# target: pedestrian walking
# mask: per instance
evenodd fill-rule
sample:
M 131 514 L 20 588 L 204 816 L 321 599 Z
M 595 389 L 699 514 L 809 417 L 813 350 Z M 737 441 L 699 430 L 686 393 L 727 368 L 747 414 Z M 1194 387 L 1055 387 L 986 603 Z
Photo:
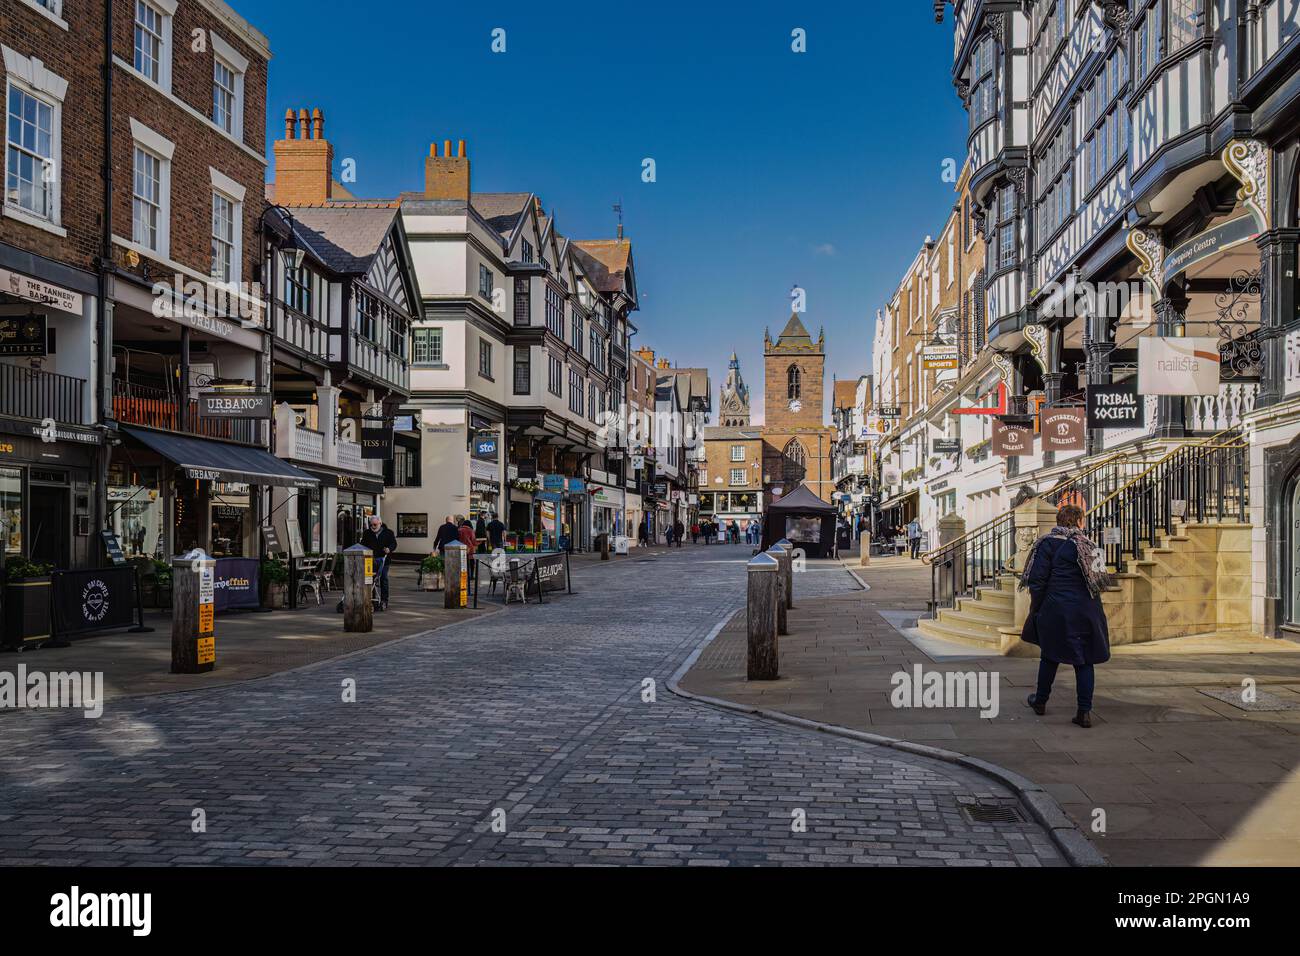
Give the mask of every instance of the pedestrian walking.
M 648 547 L 648 522 L 646 518 L 643 518 L 638 526 L 637 537 L 638 547 Z
M 380 596 L 379 611 L 387 610 L 389 600 L 389 559 L 398 547 L 393 531 L 386 526 L 379 515 L 371 515 L 368 520 L 368 526 L 362 537 L 361 544 L 373 552 L 378 561 L 378 571 Z
M 487 523 L 482 514 L 480 514 L 475 525 L 475 538 L 477 546 L 477 553 L 486 553 L 488 536 L 487 531 Z
M 918 558 L 920 549 L 922 533 L 920 523 L 918 519 L 914 517 L 906 526 L 906 535 L 910 552 L 910 557 L 914 560 Z
M 678 548 L 681 547 L 685 531 L 684 523 L 680 519 L 673 522 L 673 537 Z
M 503 548 L 504 536 L 506 529 L 505 524 L 494 513 L 487 523 L 486 528 L 489 541 L 489 545 L 492 550 Z
M 697 545 L 700 533 L 700 524 L 697 522 L 693 522 L 691 526 L 691 533 L 693 545 Z
M 454 542 L 458 540 L 458 529 L 453 520 L 452 516 L 448 515 L 437 531 L 434 543 L 434 549 L 441 554 L 444 550 L 446 545 Z
M 1040 661 L 1036 691 L 1026 700 L 1037 715 L 1044 715 L 1059 664 L 1070 664 L 1075 668 L 1077 711 L 1072 723 L 1090 729 L 1095 679 L 1094 665 L 1105 663 L 1110 657 L 1108 627 L 1100 594 L 1110 583 L 1102 553 L 1082 529 L 1083 510 L 1074 505 L 1063 505 L 1057 513 L 1056 526 L 1032 545 L 1019 587 L 1030 591 L 1031 605 L 1021 635 L 1023 641 L 1040 647 Z

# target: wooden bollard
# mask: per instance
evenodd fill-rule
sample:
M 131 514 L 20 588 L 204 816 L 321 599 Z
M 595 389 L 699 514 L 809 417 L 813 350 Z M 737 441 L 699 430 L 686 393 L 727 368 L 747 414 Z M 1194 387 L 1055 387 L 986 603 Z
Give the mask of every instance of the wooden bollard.
M 782 538 L 775 545 L 783 548 L 786 553 L 782 569 L 784 577 L 784 596 L 786 609 L 794 608 L 793 597 L 793 563 L 795 547 L 787 538 Z
M 765 552 L 777 561 L 777 583 L 776 618 L 778 635 L 789 635 L 788 620 L 788 610 L 786 600 L 786 566 L 790 559 L 790 553 L 779 544 L 775 544 Z
M 446 582 L 444 592 L 444 609 L 459 609 L 466 606 L 465 596 L 465 587 L 468 568 L 468 555 L 466 546 L 461 543 L 448 543 L 444 549 L 444 563 Z
M 610 559 L 610 549 L 609 536 L 607 533 L 600 536 L 600 545 L 601 561 L 607 561 Z
M 343 553 L 343 590 L 344 628 L 346 632 L 366 633 L 373 631 L 373 598 L 372 591 L 375 571 L 373 554 L 370 549 L 358 544 L 345 549 Z
M 775 680 L 778 676 L 778 641 L 777 612 L 779 601 L 778 586 L 780 574 L 778 561 L 771 555 L 764 553 L 753 557 L 747 565 L 747 680 Z
M 172 639 L 171 672 L 181 674 L 207 673 L 215 668 L 215 635 L 214 631 L 215 591 L 215 561 L 199 548 L 182 557 L 173 558 Z

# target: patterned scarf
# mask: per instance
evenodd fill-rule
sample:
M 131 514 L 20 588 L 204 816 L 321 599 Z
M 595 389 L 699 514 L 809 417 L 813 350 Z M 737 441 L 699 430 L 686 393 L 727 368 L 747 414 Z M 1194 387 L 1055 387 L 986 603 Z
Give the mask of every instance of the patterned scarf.
M 1068 528 L 1057 525 L 1047 534 L 1040 537 L 1030 549 L 1018 587 L 1022 590 L 1028 588 L 1028 580 L 1039 545 L 1050 537 L 1074 541 L 1081 571 L 1091 595 L 1095 598 L 1104 590 L 1112 585 L 1111 576 L 1106 572 L 1104 556 L 1081 528 Z

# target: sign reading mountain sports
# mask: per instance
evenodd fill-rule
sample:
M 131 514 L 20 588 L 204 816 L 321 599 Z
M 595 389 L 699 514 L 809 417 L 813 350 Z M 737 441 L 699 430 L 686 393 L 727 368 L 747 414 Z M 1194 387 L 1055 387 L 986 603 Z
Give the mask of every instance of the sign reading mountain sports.
M 960 365 L 959 349 L 956 345 L 939 344 L 924 346 L 922 357 L 923 368 L 934 370 L 957 369 Z
M 1092 429 L 1112 429 L 1142 427 L 1145 423 L 1145 404 L 1135 385 L 1131 383 L 1104 385 L 1088 385 L 1087 390 L 1087 428 Z
M 272 396 L 268 393 L 224 391 L 199 393 L 199 412 L 201 418 L 271 419 L 273 413 Z
M 1043 451 L 1062 451 L 1081 450 L 1085 448 L 1086 422 L 1085 410 L 1081 408 L 1044 408 L 1040 413 L 1040 431 L 1043 438 Z
M 991 447 L 994 454 L 1001 457 L 1018 457 L 1032 454 L 1033 436 L 1032 423 L 1016 424 L 995 420 L 992 434 Z
M 1139 338 L 1138 391 L 1144 395 L 1208 395 L 1219 393 L 1220 357 L 1218 338 L 1209 337 L 1164 337 L 1148 336 Z

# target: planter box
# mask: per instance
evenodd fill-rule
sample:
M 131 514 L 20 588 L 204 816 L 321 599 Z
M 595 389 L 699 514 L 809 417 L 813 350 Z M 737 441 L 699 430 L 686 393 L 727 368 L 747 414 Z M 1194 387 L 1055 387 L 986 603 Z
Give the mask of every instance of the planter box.
M 262 606 L 267 608 L 276 609 L 281 609 L 285 607 L 287 602 L 287 585 L 279 584 L 271 584 L 266 587 L 263 595 Z
M 51 578 L 47 576 L 7 583 L 5 587 L 4 626 L 4 646 L 14 649 L 37 645 L 52 638 L 51 606 Z
M 423 575 L 423 589 L 427 591 L 438 591 L 444 588 L 444 572 L 428 572 Z

